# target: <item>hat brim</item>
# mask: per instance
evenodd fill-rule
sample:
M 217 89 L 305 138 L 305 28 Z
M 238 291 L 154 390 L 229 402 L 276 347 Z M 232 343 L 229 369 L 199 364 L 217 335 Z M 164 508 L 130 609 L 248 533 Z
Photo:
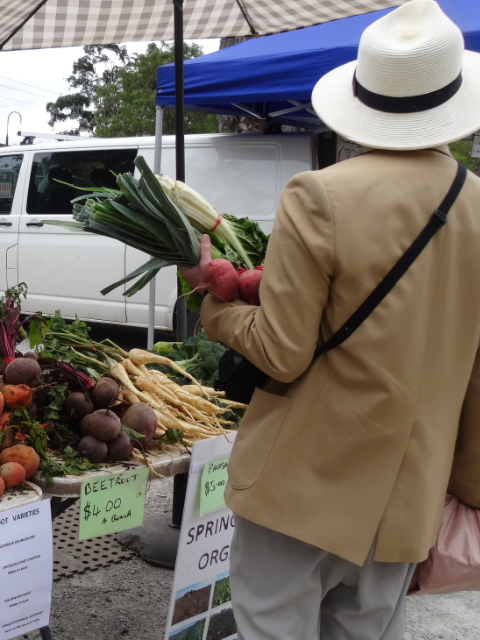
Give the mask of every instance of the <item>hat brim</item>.
M 462 72 L 463 81 L 459 90 L 452 98 L 442 105 L 428 111 L 406 114 L 388 113 L 373 109 L 365 105 L 354 96 L 352 83 L 357 61 L 343 65 L 329 72 L 318 81 L 312 92 L 312 105 L 318 116 L 327 126 L 347 139 L 365 146 L 381 149 L 413 150 L 437 146 L 459 140 L 480 129 L 480 54 L 465 50 Z

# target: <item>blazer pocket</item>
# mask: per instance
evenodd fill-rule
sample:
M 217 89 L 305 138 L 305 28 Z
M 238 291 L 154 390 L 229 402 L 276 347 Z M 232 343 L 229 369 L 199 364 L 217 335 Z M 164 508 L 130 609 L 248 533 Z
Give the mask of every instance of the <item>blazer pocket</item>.
M 282 426 L 291 404 L 292 399 L 268 393 L 257 387 L 239 428 L 232 451 L 228 467 L 229 480 L 233 489 L 246 489 L 253 485 L 259 478 L 265 466 Z

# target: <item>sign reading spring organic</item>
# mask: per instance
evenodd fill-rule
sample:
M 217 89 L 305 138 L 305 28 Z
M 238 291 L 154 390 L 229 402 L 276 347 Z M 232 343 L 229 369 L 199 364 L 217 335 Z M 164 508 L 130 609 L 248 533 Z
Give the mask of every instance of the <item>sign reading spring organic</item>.
M 51 509 L 49 500 L 43 500 L 30 505 L 0 512 L 0 639 L 5 640 L 24 636 L 29 632 L 49 625 L 53 571 L 53 553 Z
M 229 574 L 230 545 L 235 526 L 234 515 L 225 505 L 223 495 L 226 482 L 228 461 L 236 433 L 195 442 L 193 446 L 182 524 L 175 568 L 171 601 L 164 640 L 237 640 L 237 629 L 232 607 Z
M 98 476 L 86 479 L 82 482 L 81 491 L 79 540 L 91 538 L 113 533 L 143 525 L 146 486 L 148 478 L 148 468 L 130 470 L 117 474 Z
M 206 462 L 202 471 L 200 483 L 200 500 L 199 511 L 201 516 L 208 514 L 221 509 L 225 508 L 224 492 L 228 478 L 228 464 L 229 456 L 225 456 L 220 458 Z

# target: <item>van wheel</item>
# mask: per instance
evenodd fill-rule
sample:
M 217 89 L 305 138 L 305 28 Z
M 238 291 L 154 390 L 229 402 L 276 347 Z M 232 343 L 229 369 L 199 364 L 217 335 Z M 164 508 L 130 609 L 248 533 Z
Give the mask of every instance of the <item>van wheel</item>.
M 196 336 L 203 328 L 200 317 L 200 311 L 187 311 L 187 336 Z

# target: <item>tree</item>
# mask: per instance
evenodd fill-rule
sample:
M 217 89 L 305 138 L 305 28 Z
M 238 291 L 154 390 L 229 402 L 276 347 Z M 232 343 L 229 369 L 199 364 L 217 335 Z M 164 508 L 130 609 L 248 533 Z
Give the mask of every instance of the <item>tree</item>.
M 123 68 L 119 69 L 119 86 L 98 87 L 97 92 L 97 108 L 99 109 L 104 100 L 118 101 L 120 106 L 114 115 L 97 116 L 97 135 L 108 137 L 155 135 L 155 104 L 157 67 L 174 61 L 174 45 L 161 42 L 159 46 L 155 43 L 149 43 L 146 54 L 135 54 Z M 199 112 L 185 111 L 185 133 L 215 132 L 219 129 L 215 116 Z M 165 107 L 163 119 L 163 134 L 173 134 L 175 129 L 175 120 L 174 109 Z M 197 45 L 184 43 L 184 59 L 190 59 L 202 55 L 203 49 Z
M 84 132 L 104 137 L 115 137 L 153 135 L 155 130 L 155 102 L 157 67 L 174 61 L 174 46 L 163 43 L 149 43 L 145 54 L 135 54 L 129 58 L 126 48 L 120 45 L 92 46 L 84 47 L 85 55 L 74 63 L 72 75 L 67 80 L 71 88 L 77 90 L 75 93 L 59 97 L 56 102 L 47 104 L 51 126 L 70 119 L 78 122 L 78 128 L 63 133 L 77 134 Z M 215 115 L 198 112 L 185 111 L 185 133 L 215 132 L 219 129 Z M 163 130 L 165 134 L 174 133 L 175 121 L 174 110 L 167 107 L 164 111 L 164 123 Z M 184 43 L 184 58 L 189 59 L 202 55 L 203 49 L 197 45 Z M 100 66 L 105 68 L 100 74 L 99 70 Z
M 84 55 L 73 64 L 72 74 L 67 79 L 69 86 L 78 91 L 74 93 L 59 97 L 56 101 L 47 104 L 46 109 L 50 114 L 49 125 L 53 127 L 57 123 L 75 119 L 78 123 L 78 128 L 65 132 L 75 136 L 82 132 L 89 133 L 94 133 L 98 115 L 95 103 L 96 94 L 99 87 L 114 89 L 118 84 L 119 63 L 124 64 L 128 61 L 128 55 L 126 47 L 118 44 L 108 45 L 90 45 L 84 47 Z M 110 100 L 101 105 L 104 115 L 110 116 L 114 114 L 120 105 Z M 103 67 L 103 71 L 99 72 L 98 66 Z

